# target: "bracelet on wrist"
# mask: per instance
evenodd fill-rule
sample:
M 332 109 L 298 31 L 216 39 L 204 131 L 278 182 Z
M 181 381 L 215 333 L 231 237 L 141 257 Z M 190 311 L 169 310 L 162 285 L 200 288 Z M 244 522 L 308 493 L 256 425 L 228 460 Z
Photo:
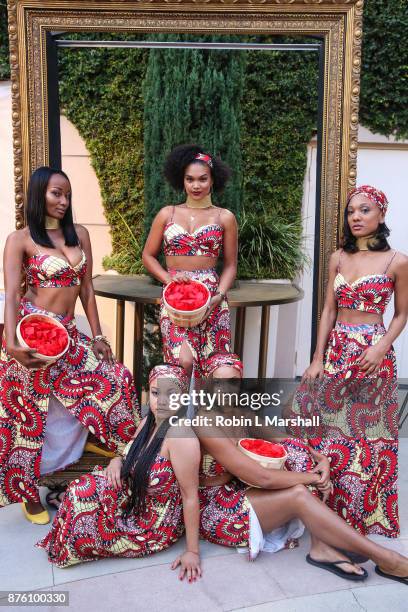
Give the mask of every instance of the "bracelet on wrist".
M 91 339 L 91 341 L 92 345 L 97 342 L 100 341 L 104 342 L 110 349 L 110 343 L 108 339 L 105 335 L 100 334 L 95 336 Z
M 216 295 L 220 295 L 221 299 L 224 299 L 226 295 L 226 293 L 220 290 L 217 290 L 216 293 Z

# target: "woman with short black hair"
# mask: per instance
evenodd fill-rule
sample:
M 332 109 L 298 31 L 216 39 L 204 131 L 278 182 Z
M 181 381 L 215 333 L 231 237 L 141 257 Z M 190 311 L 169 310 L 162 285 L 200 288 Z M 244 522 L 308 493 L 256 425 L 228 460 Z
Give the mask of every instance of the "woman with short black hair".
M 222 192 L 231 173 L 227 165 L 217 158 L 207 153 L 197 144 L 178 145 L 169 155 L 164 166 L 164 174 L 169 183 L 177 190 L 185 189 L 186 201 L 178 205 L 164 206 L 155 217 L 143 251 L 143 262 L 146 268 L 154 277 L 165 285 L 172 281 L 183 282 L 193 279 L 202 281 L 210 291 L 211 299 L 207 313 L 199 324 L 191 328 L 181 327 L 172 322 L 162 300 L 160 318 L 164 357 L 167 362 L 181 365 L 189 372 L 194 371 L 194 377 L 203 378 L 206 360 L 211 353 L 229 353 L 231 340 L 230 317 L 226 295 L 236 277 L 238 240 L 236 219 L 231 211 L 212 204 L 211 192 Z M 157 261 L 162 245 L 166 261 L 166 269 Z M 218 260 L 222 256 L 223 272 L 219 277 L 215 269 Z

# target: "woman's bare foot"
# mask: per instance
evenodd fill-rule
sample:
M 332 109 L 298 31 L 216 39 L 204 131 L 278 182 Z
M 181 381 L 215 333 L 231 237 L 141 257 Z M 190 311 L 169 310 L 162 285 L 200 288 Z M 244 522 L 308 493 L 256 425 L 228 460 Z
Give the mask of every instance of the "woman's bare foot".
M 33 515 L 38 514 L 39 514 L 45 510 L 46 509 L 42 506 L 41 502 L 36 502 L 30 501 L 25 503 L 26 508 L 28 513 Z
M 339 568 L 346 573 L 361 575 L 365 572 L 358 564 L 350 564 L 350 560 L 347 556 L 335 549 L 319 540 L 320 541 L 313 541 L 310 550 L 310 557 L 315 561 L 334 562 L 342 560 L 348 563 L 338 564 Z
M 398 577 L 404 578 L 408 577 L 408 559 L 400 554 L 394 551 L 389 551 L 389 558 L 378 564 L 379 568 L 385 573 Z

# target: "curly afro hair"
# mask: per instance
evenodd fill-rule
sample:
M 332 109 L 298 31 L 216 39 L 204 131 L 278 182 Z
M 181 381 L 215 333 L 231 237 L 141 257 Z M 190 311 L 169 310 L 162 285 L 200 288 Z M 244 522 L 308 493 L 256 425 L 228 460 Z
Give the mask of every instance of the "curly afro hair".
M 178 191 L 182 191 L 184 187 L 184 177 L 186 168 L 192 163 L 199 163 L 209 167 L 205 162 L 195 159 L 196 155 L 200 153 L 206 154 L 204 150 L 201 146 L 194 144 L 184 144 L 176 147 L 172 150 L 165 161 L 164 170 L 164 176 L 172 187 Z M 210 170 L 213 181 L 213 188 L 215 192 L 221 192 L 224 188 L 231 175 L 231 170 L 228 165 L 223 162 L 219 159 L 211 156 L 212 158 L 213 166 Z

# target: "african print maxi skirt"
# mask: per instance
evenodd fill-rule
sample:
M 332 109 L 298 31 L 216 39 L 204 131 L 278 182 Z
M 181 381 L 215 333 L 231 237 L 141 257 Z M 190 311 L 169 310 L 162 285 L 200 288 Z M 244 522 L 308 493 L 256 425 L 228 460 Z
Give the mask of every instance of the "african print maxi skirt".
M 100 468 L 95 468 L 92 474 L 86 474 L 71 483 L 65 493 L 49 533 L 36 545 L 47 550 L 49 560 L 60 568 L 105 557 L 141 557 L 166 549 L 180 538 L 184 531 L 181 493 L 170 460 L 158 455 L 151 468 L 149 485 L 143 512 L 139 516 L 134 510 L 126 519 L 123 515 L 130 493 L 125 483 L 119 491 L 110 487 L 106 478 Z
M 140 418 L 140 412 L 131 374 L 122 364 L 116 363 L 112 366 L 104 361 L 99 361 L 92 350 L 90 339 L 77 330 L 74 319 L 68 316 L 55 315 L 37 307 L 23 298 L 21 302 L 18 320 L 28 313 L 41 313 L 56 317 L 67 329 L 70 340 L 70 346 L 67 352 L 57 361 L 40 370 L 28 370 L 6 353 L 4 341 L 0 361 L 0 507 L 17 502 L 39 500 L 38 483 L 50 396 L 54 398 L 110 450 L 117 452 L 123 449 L 134 433 Z
M 327 504 L 352 526 L 363 534 L 377 534 L 396 538 L 399 534 L 397 481 L 398 469 L 398 392 L 395 355 L 393 347 L 387 352 L 376 374 L 365 377 L 357 362 L 364 350 L 378 342 L 386 332 L 385 328 L 379 324 L 350 325 L 338 322 L 330 335 L 325 357 L 323 380 L 313 393 L 306 385 L 301 385 L 295 396 L 291 416 L 300 415 L 304 417 L 319 416 L 320 426 L 308 432 L 309 443 L 331 459 L 331 479 L 335 488 Z M 297 430 L 292 430 L 293 435 L 303 435 Z
M 229 353 L 231 343 L 231 335 L 230 314 L 226 297 L 212 311 L 208 318 L 202 323 L 192 328 L 184 328 L 173 323 L 168 316 L 167 310 L 162 299 L 160 311 L 160 326 L 163 343 L 164 362 L 175 365 L 179 365 L 179 358 L 182 345 L 186 342 L 193 356 L 194 378 L 204 378 L 206 374 L 206 360 L 213 353 Z M 212 297 L 217 292 L 219 278 L 215 268 L 205 270 L 181 271 L 193 279 L 203 282 L 209 290 Z M 182 270 L 173 270 L 177 272 Z

